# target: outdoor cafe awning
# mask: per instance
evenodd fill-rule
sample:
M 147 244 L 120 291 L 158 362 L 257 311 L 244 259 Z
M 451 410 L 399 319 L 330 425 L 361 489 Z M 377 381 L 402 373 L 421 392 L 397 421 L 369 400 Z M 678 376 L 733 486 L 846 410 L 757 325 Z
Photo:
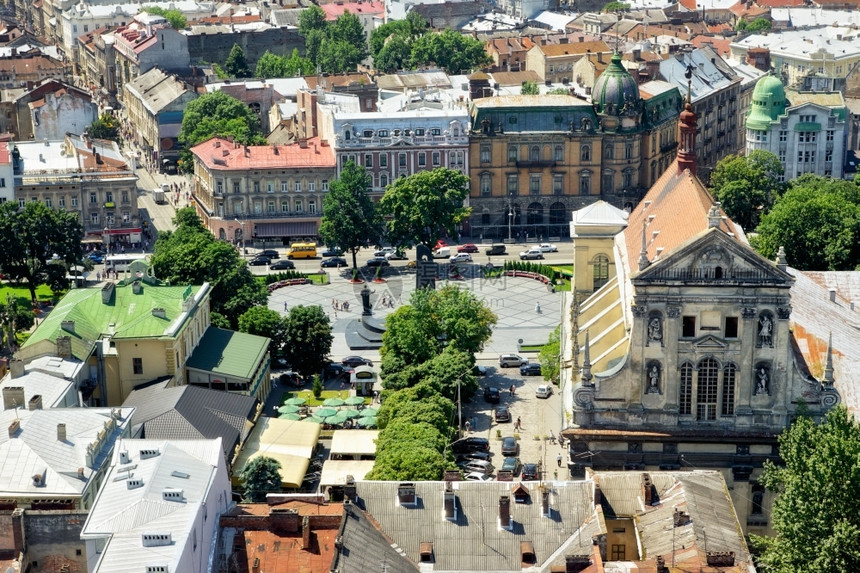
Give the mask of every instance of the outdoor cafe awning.
M 266 223 L 259 223 L 255 225 L 255 230 L 257 237 L 273 237 L 296 236 L 313 236 L 317 234 L 317 222 L 288 222 Z

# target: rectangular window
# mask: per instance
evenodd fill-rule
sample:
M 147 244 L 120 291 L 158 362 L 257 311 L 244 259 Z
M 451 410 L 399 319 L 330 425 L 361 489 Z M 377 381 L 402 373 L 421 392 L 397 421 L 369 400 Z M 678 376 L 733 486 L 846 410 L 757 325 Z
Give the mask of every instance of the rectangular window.
M 679 413 L 682 415 L 690 415 L 692 411 L 691 406 L 693 369 L 691 363 L 684 363 L 681 368 L 679 395 Z
M 517 161 L 518 157 L 517 148 L 515 145 L 509 145 L 508 148 L 508 160 L 509 162 L 513 162 Z
M 5 178 L 0 178 L 0 188 L 5 188 L 6 186 L 5 182 Z
M 834 131 L 829 129 L 826 133 L 826 141 L 831 142 L 834 140 Z M 6 186 L 4 185 L 0 185 L 1 186 Z
M 311 214 L 316 214 L 316 202 L 312 200 L 308 202 L 308 212 Z
M 398 166 L 401 168 L 405 168 L 407 165 L 407 158 L 406 153 L 399 153 L 398 156 Z
M 216 182 L 216 186 L 215 193 L 219 195 L 223 194 L 223 183 L 222 181 L 218 181 Z
M 59 197 L 58 202 L 58 206 L 61 208 L 65 208 L 66 204 L 65 199 L 65 197 Z
M 95 192 L 91 192 L 90 195 L 90 204 L 95 204 L 98 202 L 97 195 Z
M 387 154 L 384 153 L 379 155 L 379 166 L 382 168 L 387 168 L 388 166 L 388 158 Z
M 233 182 L 232 186 L 233 188 L 233 193 L 236 194 L 240 193 L 240 183 L 238 182 Z
M 97 213 L 91 213 L 91 222 L 94 226 L 99 224 L 99 214 Z
M 77 208 L 78 206 L 78 198 L 76 197 L 71 197 L 71 207 L 73 208 Z
M 281 204 L 282 213 L 289 213 L 289 203 L 285 201 Z
M 530 175 L 529 185 L 529 189 L 530 195 L 540 195 L 541 191 L 541 175 L 537 174 L 538 175 L 532 174 L 534 175 Z
M 260 192 L 260 182 L 258 181 L 254 181 L 253 184 L 253 192 L 258 193 Z
M 295 181 L 294 186 L 294 191 L 297 192 L 301 192 L 302 190 L 302 186 L 301 181 Z
M 19 206 L 20 208 L 24 208 L 26 205 L 26 200 L 24 199 L 19 199 Z
M 287 192 L 288 190 L 288 182 L 286 181 L 281 181 L 281 192 Z
M 434 167 L 438 167 L 441 163 L 441 154 L 438 152 L 433 152 L 432 155 L 432 164 Z
M 507 175 L 507 195 L 518 195 L 518 175 Z
M 272 193 L 274 192 L 274 188 L 272 183 L 270 182 L 268 183 L 267 184 L 267 193 Z
M 735 366 L 730 364 L 725 367 L 723 373 L 723 389 L 721 415 L 726 416 L 730 416 L 734 414 L 735 380 Z
M 107 191 L 105 194 L 105 201 L 108 202 L 113 202 L 113 195 L 111 191 Z
M 553 195 L 563 195 L 563 175 L 559 174 L 555 174 L 553 177 Z
M 695 337 L 696 333 L 696 316 L 684 316 L 682 319 L 682 338 L 691 338 Z
M 785 142 L 787 141 L 788 133 L 787 131 L 780 131 L 779 134 L 779 141 L 781 142 Z
M 738 317 L 725 317 L 725 338 L 738 338 Z
M 323 180 L 322 183 L 322 190 L 323 192 L 327 192 L 328 190 L 328 180 Z
M 309 181 L 308 184 L 308 191 L 311 192 L 315 192 L 315 181 Z
M 626 545 L 622 544 L 612 544 L 611 549 L 611 561 L 622 561 L 626 560 Z
M 480 161 L 483 163 L 489 163 L 491 160 L 491 150 L 490 146 L 481 146 L 480 153 Z
M 128 203 L 129 201 L 129 196 L 128 191 L 124 191 L 126 190 L 122 191 L 122 202 L 124 203 Z
M 363 133 L 363 137 L 368 138 L 372 138 L 373 136 L 373 131 L 371 130 L 364 130 Z
M 418 166 L 421 167 L 425 167 L 426 165 L 426 154 L 425 152 L 422 152 L 418 153 Z
M 273 201 L 268 201 L 267 206 L 267 211 L 271 213 L 273 213 L 276 211 L 275 206 L 275 202 Z
M 46 207 L 51 208 L 52 208 L 52 200 L 51 198 L 47 198 L 46 197 L 45 202 Z
M 385 129 L 383 129 L 377 131 L 377 136 L 380 137 L 389 137 L 389 131 Z
M 432 136 L 440 136 L 441 134 L 441 129 L 439 128 L 431 128 L 431 130 L 430 131 Z
M 301 213 L 303 209 L 302 207 L 302 203 L 300 200 L 295 202 L 295 209 L 296 213 Z
M 133 360 L 133 374 L 138 375 L 143 374 L 143 367 L 142 358 L 136 358 L 131 359 Z
M 373 166 L 373 155 L 371 154 L 365 154 L 364 157 L 364 166 L 367 168 L 372 168 Z
M 586 195 L 590 194 L 590 177 L 586 176 L 580 176 L 580 195 Z

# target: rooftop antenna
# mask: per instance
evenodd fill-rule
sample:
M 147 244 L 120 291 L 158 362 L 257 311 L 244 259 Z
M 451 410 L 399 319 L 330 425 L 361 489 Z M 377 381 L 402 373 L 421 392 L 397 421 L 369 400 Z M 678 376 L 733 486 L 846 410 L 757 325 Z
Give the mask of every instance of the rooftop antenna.
M 622 18 L 620 10 L 616 14 L 617 18 L 616 29 L 615 53 L 619 53 L 620 31 L 620 22 Z

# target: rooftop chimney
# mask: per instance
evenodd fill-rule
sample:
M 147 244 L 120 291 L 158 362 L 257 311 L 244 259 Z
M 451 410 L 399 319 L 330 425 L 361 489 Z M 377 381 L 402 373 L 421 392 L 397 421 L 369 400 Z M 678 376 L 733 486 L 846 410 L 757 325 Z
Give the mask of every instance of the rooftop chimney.
M 141 294 L 142 290 L 142 285 L 141 281 L 137 280 L 132 283 L 132 290 L 133 294 Z
M 101 291 L 102 299 L 103 304 L 110 305 L 112 302 L 115 290 L 115 283 L 109 282 L 103 286 Z
M 9 436 L 10 438 L 14 438 L 17 434 L 20 429 L 20 420 L 16 418 L 16 419 L 12 421 L 8 428 Z
M 75 333 L 75 320 L 62 320 L 61 323 L 61 328 L 62 330 L 71 334 Z
M 544 486 L 541 491 L 541 511 L 543 516 L 548 517 L 550 514 L 550 489 Z
M 153 317 L 154 316 L 160 318 L 166 318 L 166 311 L 165 309 L 160 307 L 155 307 L 157 308 L 153 308 L 151 312 Z
M 17 407 L 22 407 L 25 402 L 25 397 L 24 388 L 16 386 L 14 387 L 6 387 L 2 389 L 3 403 L 3 409 L 5 410 Z
M 10 370 L 10 375 L 12 379 L 17 378 L 23 376 L 25 372 L 25 367 L 23 361 L 19 359 L 12 359 L 9 364 Z
M 499 519 L 500 527 L 504 529 L 512 529 L 512 522 L 510 512 L 510 497 L 505 495 L 506 496 L 500 496 L 499 501 Z
M 681 511 L 676 507 L 674 511 L 673 518 L 675 527 L 679 527 L 687 525 L 691 522 L 690 517 L 686 512 Z
M 28 402 L 28 410 L 32 411 L 35 410 L 42 410 L 42 396 L 37 394 L 37 395 L 32 396 Z
M 716 201 L 716 203 L 712 205 L 707 215 L 708 219 L 708 228 L 719 228 L 721 220 L 720 209 L 720 203 Z
M 416 505 L 417 499 L 415 487 L 415 483 L 402 483 L 398 485 L 398 500 L 401 505 Z
M 61 336 L 56 339 L 56 353 L 59 358 L 68 359 L 72 358 L 71 341 L 71 336 Z
M 452 521 L 456 521 L 457 517 L 456 508 L 456 495 L 453 490 L 451 482 L 446 482 L 444 494 L 444 513 L 445 519 Z
M 829 292 L 829 300 L 832 302 L 836 302 L 836 296 L 837 292 L 835 288 L 830 288 L 828 292 Z
M 67 439 L 67 432 L 65 423 L 57 423 L 57 441 L 65 442 Z

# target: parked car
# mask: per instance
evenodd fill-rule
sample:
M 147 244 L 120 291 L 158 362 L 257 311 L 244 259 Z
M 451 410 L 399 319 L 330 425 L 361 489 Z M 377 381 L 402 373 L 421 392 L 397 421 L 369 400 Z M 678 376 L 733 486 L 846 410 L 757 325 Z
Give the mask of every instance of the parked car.
M 287 260 L 279 260 L 270 264 L 270 270 L 291 270 L 295 269 L 295 265 L 293 261 Z
M 465 475 L 463 479 L 466 481 L 493 481 L 492 477 L 480 472 L 470 472 Z
M 441 258 L 449 258 L 452 256 L 451 247 L 444 246 L 437 249 L 432 252 L 432 256 L 434 259 Z
M 450 263 L 471 262 L 473 260 L 470 254 L 466 253 L 460 253 L 453 255 L 449 258 Z
M 262 256 L 258 256 L 253 259 L 251 259 L 248 263 L 249 266 L 265 266 L 270 264 L 271 260 L 269 257 Z
M 467 243 L 469 244 L 464 244 L 457 247 L 458 253 L 478 253 L 478 248 L 475 244 Z
M 490 448 L 489 439 L 475 436 L 468 436 L 470 437 L 463 438 L 451 444 L 451 449 L 454 454 L 463 454 L 474 451 L 489 452 Z
M 261 251 L 258 255 L 259 256 L 265 256 L 270 258 L 271 259 L 279 259 L 280 257 L 279 253 L 275 250 L 269 249 Z
M 352 368 L 338 363 L 328 363 L 323 369 L 323 379 L 339 378 L 347 376 L 352 373 Z
M 495 408 L 494 414 L 494 418 L 496 423 L 507 422 L 511 422 L 511 414 L 507 406 L 501 405 Z
M 532 463 L 527 463 L 522 466 L 521 480 L 526 481 L 534 481 L 540 479 L 539 472 L 539 468 L 538 464 Z
M 388 255 L 395 252 L 393 248 L 388 247 L 374 251 L 373 256 L 379 258 L 388 258 Z
M 528 364 L 528 360 L 516 354 L 504 354 L 499 357 L 499 363 L 500 367 L 504 368 L 513 367 L 518 367 L 524 364 Z
M 558 249 L 556 245 L 548 243 L 541 243 L 538 248 L 543 252 L 558 252 Z
M 344 258 L 336 257 L 325 259 L 321 262 L 320 266 L 326 268 L 334 267 L 336 268 L 349 266 L 347 262 Z
M 443 247 L 447 247 L 448 243 L 443 239 L 438 239 L 433 249 L 433 250 L 437 250 Z
M 343 251 L 338 247 L 326 247 L 321 254 L 322 257 L 339 257 L 343 255 Z
M 521 463 L 518 457 L 507 457 L 504 461 L 500 471 L 507 471 L 511 472 L 515 477 L 519 471 L 521 467 Z
M 519 257 L 521 260 L 542 259 L 544 258 L 543 253 L 539 248 L 535 247 L 528 250 L 519 253 Z
M 477 376 L 486 376 L 488 373 L 488 367 L 481 365 L 475 365 L 473 369 L 473 374 Z
M 103 260 L 103 255 L 102 255 L 95 253 L 91 253 L 85 258 L 87 258 L 95 264 L 102 264 L 104 259 Z
M 519 444 L 516 438 L 511 436 L 507 436 L 502 439 L 502 446 L 501 450 L 503 456 L 517 456 L 519 453 Z
M 404 251 L 395 251 L 386 254 L 385 256 L 389 261 L 394 260 L 407 260 L 407 257 Z
M 485 388 L 484 393 L 484 398 L 486 402 L 491 403 L 500 403 L 500 392 L 499 388 L 490 386 Z
M 536 394 L 536 398 L 549 398 L 553 393 L 553 387 L 549 383 L 545 385 L 541 385 L 537 387 Z
M 383 257 L 374 257 L 367 260 L 365 265 L 368 267 L 383 267 L 390 266 L 388 260 Z
M 363 357 L 355 355 L 344 357 L 344 359 L 340 362 L 344 366 L 348 366 L 352 368 L 364 365 L 371 367 L 373 366 L 372 361 Z
M 532 363 L 528 363 L 520 366 L 520 374 L 524 376 L 537 376 L 541 375 L 541 365 L 538 363 Z
M 493 245 L 485 249 L 485 254 L 489 256 L 496 255 L 506 255 L 506 249 L 505 245 Z
M 472 459 L 479 460 L 489 460 L 492 455 L 492 452 L 476 451 L 471 451 L 463 454 L 459 454 L 455 456 L 455 462 L 459 462 Z
M 466 472 L 475 472 L 482 473 L 486 475 L 490 475 L 494 473 L 495 469 L 491 462 L 480 460 L 471 460 L 467 462 L 460 462 L 462 463 L 457 465 Z

